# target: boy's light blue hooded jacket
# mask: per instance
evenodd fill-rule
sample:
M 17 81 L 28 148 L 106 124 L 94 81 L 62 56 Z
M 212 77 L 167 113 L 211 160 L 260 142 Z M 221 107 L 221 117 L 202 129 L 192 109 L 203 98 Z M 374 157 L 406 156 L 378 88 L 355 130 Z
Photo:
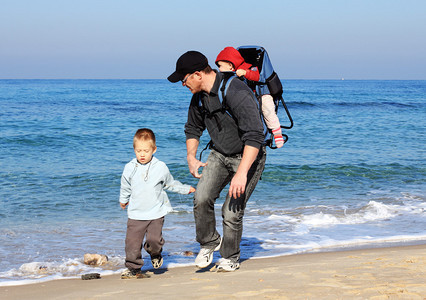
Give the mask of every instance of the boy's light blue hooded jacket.
M 189 194 L 190 189 L 190 185 L 183 184 L 173 178 L 166 164 L 153 156 L 151 162 L 146 164 L 141 164 L 135 158 L 125 165 L 121 179 L 120 198 L 120 203 L 125 203 L 129 202 L 128 208 L 128 218 L 136 220 L 153 220 L 164 216 L 173 210 L 165 190 L 176 192 L 182 194 Z

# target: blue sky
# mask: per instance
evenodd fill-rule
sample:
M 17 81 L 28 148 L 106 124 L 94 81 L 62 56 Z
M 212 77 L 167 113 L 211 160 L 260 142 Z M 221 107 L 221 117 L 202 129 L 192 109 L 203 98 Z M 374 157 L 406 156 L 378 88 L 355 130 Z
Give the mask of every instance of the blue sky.
M 217 53 L 227 46 L 260 45 L 266 48 L 277 72 L 282 79 L 400 79 L 426 79 L 426 0 L 285 0 L 233 1 L 229 0 L 199 1 L 91 0 L 0 0 L 0 78 L 165 78 L 174 70 L 176 59 L 187 50 L 197 50 L 203 52 L 213 64 Z

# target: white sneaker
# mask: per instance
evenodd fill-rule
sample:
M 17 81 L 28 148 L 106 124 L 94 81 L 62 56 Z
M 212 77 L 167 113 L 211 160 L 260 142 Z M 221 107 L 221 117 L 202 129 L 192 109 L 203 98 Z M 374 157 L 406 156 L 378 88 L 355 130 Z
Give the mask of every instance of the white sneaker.
M 230 259 L 226 259 L 222 258 L 219 262 L 219 264 L 217 268 L 217 272 L 232 272 L 240 268 L 240 264 L 238 261 L 234 261 Z
M 208 266 L 212 263 L 213 259 L 213 255 L 214 251 L 218 251 L 219 250 L 221 245 L 222 239 L 220 239 L 220 241 L 219 245 L 214 248 L 201 248 L 195 260 L 195 263 L 198 268 L 204 268 Z

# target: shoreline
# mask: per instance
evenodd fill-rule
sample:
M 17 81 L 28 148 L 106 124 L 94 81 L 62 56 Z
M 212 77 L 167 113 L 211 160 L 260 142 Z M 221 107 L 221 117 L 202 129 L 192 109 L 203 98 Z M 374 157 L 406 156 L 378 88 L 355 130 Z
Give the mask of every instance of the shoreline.
M 143 279 L 121 280 L 119 274 L 108 275 L 96 280 L 67 279 L 12 286 L 0 287 L 1 299 L 20 299 L 24 298 L 39 299 L 115 299 L 120 297 L 133 296 L 154 299 L 186 299 L 191 297 L 199 299 L 216 299 L 225 298 L 238 299 L 261 298 L 284 299 L 390 299 L 426 299 L 426 244 L 421 245 L 402 246 L 310 253 L 243 260 L 239 270 L 229 273 L 217 273 L 210 269 L 199 270 L 194 266 L 177 267 L 168 269 L 149 270 L 150 278 Z

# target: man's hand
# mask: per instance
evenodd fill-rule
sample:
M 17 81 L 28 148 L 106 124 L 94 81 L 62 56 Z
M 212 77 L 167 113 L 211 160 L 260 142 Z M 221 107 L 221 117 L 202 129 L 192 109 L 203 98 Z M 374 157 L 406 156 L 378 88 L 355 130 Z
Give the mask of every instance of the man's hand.
M 196 139 L 191 138 L 193 139 L 188 139 L 186 140 L 187 152 L 187 157 L 188 167 L 191 174 L 196 178 L 201 178 L 201 176 L 198 172 L 199 167 L 204 167 L 208 164 L 207 163 L 203 163 L 200 161 L 196 159 L 196 154 L 199 143 L 200 142 Z
M 229 190 L 229 196 L 235 199 L 239 198 L 245 192 L 245 188 L 247 183 L 247 175 L 249 170 L 251 166 L 255 160 L 260 150 L 251 146 L 245 145 L 243 152 L 243 156 L 241 160 L 240 164 L 233 178 L 232 178 Z
M 127 207 L 128 203 L 129 202 L 125 203 L 121 203 L 120 201 L 120 206 L 123 210 L 124 209 Z
M 245 192 L 245 188 L 247 181 L 247 173 L 237 171 L 237 172 L 232 179 L 230 185 L 229 192 L 229 196 L 234 198 L 235 199 L 239 198 Z
M 188 167 L 191 174 L 196 178 L 201 178 L 202 175 L 198 173 L 199 168 L 204 167 L 208 164 L 206 163 L 204 163 L 198 160 L 194 157 L 190 158 L 188 158 Z

